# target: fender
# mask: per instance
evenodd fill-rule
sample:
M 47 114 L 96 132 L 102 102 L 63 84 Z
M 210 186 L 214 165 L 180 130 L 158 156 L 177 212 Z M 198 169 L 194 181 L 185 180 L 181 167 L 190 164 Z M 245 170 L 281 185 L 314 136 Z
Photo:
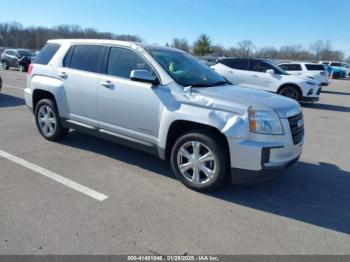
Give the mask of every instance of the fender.
M 51 77 L 40 75 L 34 75 L 31 79 L 30 83 L 32 87 L 36 88 L 32 88 L 33 96 L 33 98 L 36 90 L 41 90 L 46 91 L 52 94 L 54 97 L 56 101 L 60 117 L 65 118 L 69 117 L 68 116 L 68 111 L 69 113 L 68 107 L 65 90 L 64 90 L 63 86 L 63 82 L 59 79 Z

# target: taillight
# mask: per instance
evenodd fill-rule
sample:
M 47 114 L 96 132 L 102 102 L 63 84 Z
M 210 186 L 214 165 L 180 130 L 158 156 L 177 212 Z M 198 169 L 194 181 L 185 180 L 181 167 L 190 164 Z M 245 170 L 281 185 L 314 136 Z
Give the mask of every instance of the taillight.
M 28 72 L 27 72 L 29 76 L 31 76 L 33 68 L 34 65 L 32 64 L 30 64 L 28 68 Z

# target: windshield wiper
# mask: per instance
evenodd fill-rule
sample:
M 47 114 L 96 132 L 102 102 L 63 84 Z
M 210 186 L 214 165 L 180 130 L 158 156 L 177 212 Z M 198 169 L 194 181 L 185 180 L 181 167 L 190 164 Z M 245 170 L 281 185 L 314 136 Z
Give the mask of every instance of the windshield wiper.
M 228 81 L 224 80 L 220 81 L 218 81 L 211 84 L 209 85 L 212 86 L 218 86 L 228 84 L 232 84 Z
M 210 87 L 223 85 L 227 84 L 231 84 L 231 82 L 227 81 L 216 81 L 218 82 L 210 83 L 199 83 L 201 82 L 197 83 L 191 84 L 191 87 Z

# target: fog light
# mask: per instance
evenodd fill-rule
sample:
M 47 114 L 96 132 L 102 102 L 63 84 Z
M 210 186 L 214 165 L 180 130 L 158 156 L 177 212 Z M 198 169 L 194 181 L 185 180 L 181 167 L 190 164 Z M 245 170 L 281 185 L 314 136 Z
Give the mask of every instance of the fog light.
M 308 95 L 312 95 L 313 93 L 313 89 L 310 89 L 308 93 L 306 94 Z

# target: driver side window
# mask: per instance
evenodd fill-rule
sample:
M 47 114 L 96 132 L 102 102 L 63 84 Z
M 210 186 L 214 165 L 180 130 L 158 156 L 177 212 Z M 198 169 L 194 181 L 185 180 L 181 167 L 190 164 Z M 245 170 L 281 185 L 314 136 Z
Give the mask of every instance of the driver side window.
M 136 70 L 150 70 L 154 75 L 154 72 L 149 64 L 139 55 L 133 51 L 125 48 L 112 47 L 110 51 L 108 62 L 107 70 L 107 74 L 113 76 L 129 79 L 131 71 Z

